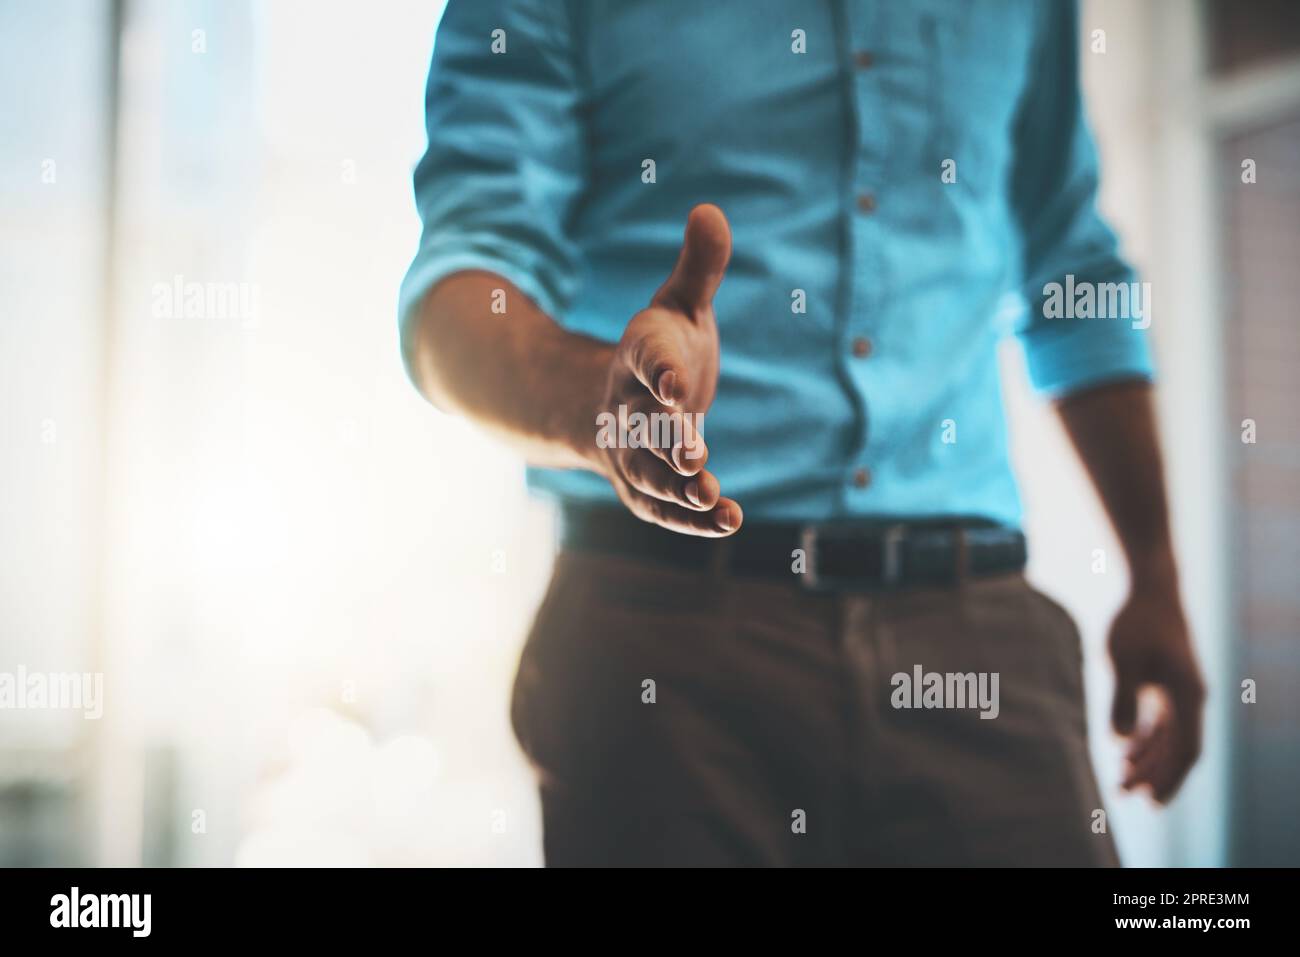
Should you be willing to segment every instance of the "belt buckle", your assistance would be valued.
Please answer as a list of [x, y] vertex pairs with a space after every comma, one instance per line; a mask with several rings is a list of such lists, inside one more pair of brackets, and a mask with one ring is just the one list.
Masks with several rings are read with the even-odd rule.
[[848, 576], [826, 576], [819, 567], [819, 544], [822, 539], [850, 539], [864, 535], [863, 529], [850, 527], [849, 531], [828, 534], [825, 526], [807, 525], [800, 530], [800, 543], [806, 562], [805, 574], [801, 577], [804, 588], [814, 591], [847, 590], [854, 585], [860, 589], [869, 584], [876, 584], [885, 588], [896, 587], [903, 579], [902, 547], [908, 530], [904, 523], [895, 523], [885, 527], [878, 537], [880, 544], [880, 575], [878, 579], [868, 579], [865, 573], [858, 577]]

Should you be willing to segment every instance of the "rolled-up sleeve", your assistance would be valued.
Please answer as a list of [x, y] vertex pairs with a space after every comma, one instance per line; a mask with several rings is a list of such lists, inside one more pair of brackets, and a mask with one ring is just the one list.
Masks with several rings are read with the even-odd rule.
[[[1054, 395], [1068, 394], [1105, 381], [1153, 377], [1153, 366], [1144, 327], [1150, 316], [1150, 297], [1129, 295], [1138, 276], [1120, 254], [1115, 235], [1097, 211], [1098, 163], [1095, 146], [1087, 125], [1079, 85], [1079, 41], [1076, 3], [1062, 1], [1036, 7], [1044, 19], [1039, 25], [1036, 62], [1018, 115], [1011, 192], [1012, 209], [1022, 239], [1021, 291], [1028, 308], [1018, 332], [1024, 348], [1031, 382], [1038, 391]], [[1055, 309], [1046, 308], [1052, 283], [1066, 289], [1101, 291], [1122, 308], [1104, 317], [1060, 316]], [[1116, 296], [1114, 284], [1125, 284], [1125, 296]]]
[[415, 200], [423, 226], [419, 248], [400, 288], [398, 317], [404, 332], [426, 292], [446, 275], [475, 268], [501, 274], [550, 314], [555, 316], [572, 296], [575, 279], [575, 253], [567, 227], [585, 166], [579, 109], [580, 99], [566, 4], [557, 0], [450, 0], [438, 29], [426, 92], [427, 149], [414, 172]]

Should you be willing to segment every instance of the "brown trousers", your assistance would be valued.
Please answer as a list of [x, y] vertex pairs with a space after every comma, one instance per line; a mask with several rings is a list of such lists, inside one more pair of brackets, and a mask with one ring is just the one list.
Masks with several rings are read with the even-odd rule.
[[[813, 865], [1116, 865], [1111, 836], [1095, 832], [1095, 815], [1102, 808], [1087, 750], [1079, 634], [1068, 613], [1016, 575], [970, 580], [952, 588], [875, 593], [813, 593], [791, 584], [688, 572], [654, 563], [573, 550], [562, 553], [521, 658], [511, 708], [516, 737], [539, 772], [547, 865], [790, 866]], [[985, 718], [970, 699], [965, 707], [895, 707], [921, 701], [895, 675], [915, 676], [917, 665], [925, 672], [998, 675], [997, 717]]]

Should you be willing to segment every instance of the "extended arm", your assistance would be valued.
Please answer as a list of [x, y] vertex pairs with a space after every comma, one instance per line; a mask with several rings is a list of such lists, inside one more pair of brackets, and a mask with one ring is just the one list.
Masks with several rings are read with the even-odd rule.
[[[435, 286], [425, 298], [415, 319], [404, 330], [403, 353], [413, 381], [429, 401], [444, 411], [466, 417], [505, 441], [534, 465], [561, 468], [593, 468], [595, 416], [604, 391], [614, 347], [563, 329], [505, 279], [483, 271], [466, 271], [453, 274]], [[493, 312], [492, 303], [505, 301], [506, 313]]]

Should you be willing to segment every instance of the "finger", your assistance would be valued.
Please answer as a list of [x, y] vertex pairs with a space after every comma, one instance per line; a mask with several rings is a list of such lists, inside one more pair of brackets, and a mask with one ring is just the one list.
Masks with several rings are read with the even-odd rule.
[[1202, 724], [1205, 696], [1205, 688], [1198, 674], [1194, 672], [1180, 672], [1171, 678], [1168, 689], [1174, 712], [1180, 755], [1186, 756], [1193, 762], [1199, 756], [1202, 744]]
[[657, 401], [666, 406], [673, 406], [688, 394], [688, 384], [685, 372], [687, 366], [677, 337], [665, 323], [664, 328], [652, 329], [635, 340], [627, 358], [627, 364], [637, 379]]
[[1152, 783], [1152, 794], [1156, 801], [1162, 804], [1167, 804], [1178, 792], [1191, 769], [1192, 762], [1176, 755], [1172, 755], [1153, 776]]
[[1144, 786], [1149, 790], [1151, 798], [1159, 803], [1165, 803], [1172, 797], [1185, 774], [1188, 766], [1185, 762], [1180, 761], [1175, 751], [1173, 735], [1166, 735], [1161, 743], [1153, 747], [1143, 759], [1140, 765], [1134, 768], [1130, 775], [1132, 782], [1129, 789]]
[[1168, 724], [1162, 719], [1155, 726], [1140, 734], [1137, 742], [1126, 758], [1127, 768], [1121, 782], [1121, 787], [1126, 790], [1131, 790], [1141, 786], [1151, 784], [1163, 764], [1168, 760], [1170, 740]]
[[743, 517], [739, 504], [732, 500], [721, 497], [711, 511], [695, 511], [670, 502], [666, 502], [632, 491], [628, 503], [629, 507], [638, 517], [678, 533], [706, 537], [724, 537], [733, 533], [740, 527]]
[[686, 476], [698, 474], [705, 466], [708, 460], [708, 448], [696, 429], [693, 439], [681, 444], [674, 445], [668, 454], [670, 464], [681, 474]]
[[720, 497], [720, 487], [717, 479], [713, 474], [706, 471], [700, 473], [696, 476], [687, 477], [682, 486], [685, 496], [694, 506], [703, 510], [710, 510], [716, 505]]
[[[1145, 722], [1139, 721], [1129, 741], [1129, 745], [1125, 757], [1128, 762], [1135, 765], [1142, 761], [1147, 754], [1167, 743], [1171, 729], [1171, 701], [1161, 688], [1159, 692], [1155, 699], [1157, 706], [1151, 715], [1151, 719]], [[1139, 704], [1140, 712], [1143, 707]]]
[[1173, 710], [1167, 759], [1153, 777], [1153, 794], [1159, 802], [1166, 803], [1174, 797], [1199, 757], [1202, 745], [1202, 722], [1205, 691], [1199, 675], [1193, 672], [1179, 674], [1171, 683], [1169, 689]]
[[638, 436], [638, 444], [682, 476], [693, 476], [703, 470], [708, 460], [708, 450], [701, 433], [702, 415], [679, 411], [647, 398], [638, 402], [628, 412], [639, 412], [646, 417], [647, 427]]
[[625, 479], [632, 488], [641, 493], [662, 501], [674, 503], [690, 509], [701, 510], [711, 510], [717, 502], [720, 490], [716, 478], [706, 472], [685, 479], [647, 449], [631, 450], [622, 458], [620, 465]]
[[708, 457], [708, 450], [702, 435], [702, 415], [684, 415], [680, 422], [681, 428], [680, 441], [676, 442], [670, 452], [670, 464], [682, 475], [694, 475], [703, 469]]
[[690, 315], [709, 306], [723, 279], [731, 252], [731, 235], [729, 225], [722, 211], [715, 205], [701, 204], [694, 207], [688, 217], [682, 248], [673, 272], [654, 296], [652, 302], [678, 309]]
[[714, 510], [719, 527], [724, 529], [728, 534], [738, 531], [743, 522], [743, 512], [738, 502], [728, 498], [720, 498]]
[[1177, 741], [1177, 735], [1171, 718], [1155, 732], [1142, 754], [1128, 770], [1121, 783], [1122, 789], [1130, 791], [1145, 787], [1149, 790], [1151, 798], [1158, 803], [1165, 804], [1174, 797], [1189, 772], [1194, 760], [1182, 752]]
[[1137, 765], [1153, 748], [1160, 739], [1153, 729], [1145, 733], [1136, 734], [1131, 740], [1130, 745], [1125, 756], [1125, 760], [1132, 765]]
[[1113, 728], [1119, 734], [1125, 736], [1132, 734], [1136, 720], [1138, 691], [1140, 683], [1132, 666], [1124, 663], [1117, 662], [1114, 695], [1111, 718]]
[[655, 409], [668, 419], [650, 419], [651, 423], [658, 423], [658, 428], [651, 428], [649, 449], [669, 467], [681, 475], [692, 476], [702, 471], [708, 461], [708, 447], [701, 431], [705, 417], [699, 412], [684, 412], [662, 406]]
[[680, 443], [672, 443], [665, 445], [655, 444], [647, 449], [669, 467], [680, 475], [688, 477], [695, 475], [702, 471], [707, 461], [708, 455], [707, 447], [701, 441], [696, 444], [693, 451], [687, 452]]

